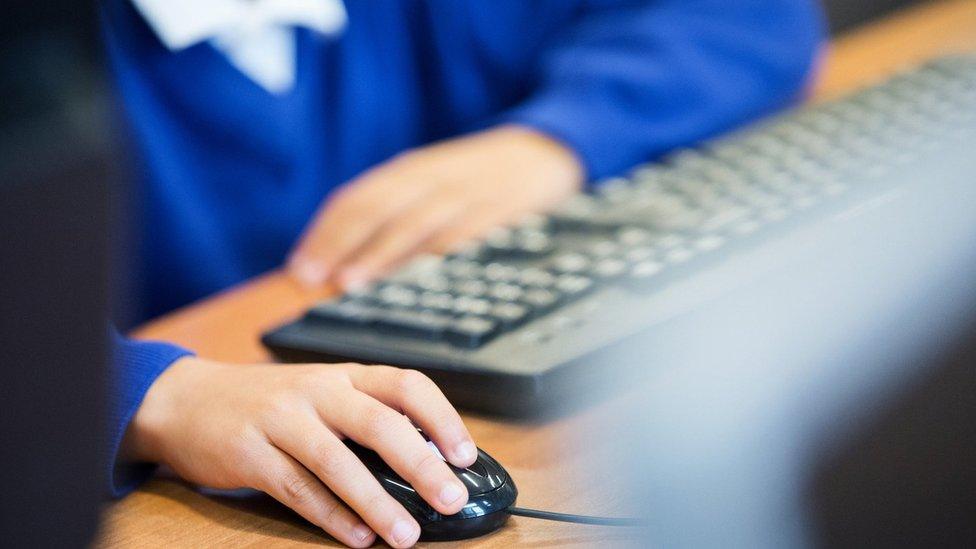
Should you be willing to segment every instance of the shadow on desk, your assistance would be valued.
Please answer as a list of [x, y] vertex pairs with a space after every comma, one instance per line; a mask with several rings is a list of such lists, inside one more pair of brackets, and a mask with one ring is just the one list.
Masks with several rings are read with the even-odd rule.
[[[222, 491], [199, 488], [172, 476], [161, 476], [145, 484], [140, 490], [148, 495], [168, 500], [172, 505], [184, 508], [206, 520], [207, 524], [218, 526], [211, 529], [211, 538], [201, 545], [219, 545], [231, 541], [218, 530], [231, 530], [263, 536], [277, 545], [282, 542], [341, 547], [341, 544], [288, 508], [262, 492], [248, 489]], [[613, 546], [637, 546], [633, 530], [615, 531], [585, 526], [556, 524], [563, 532], [556, 530], [544, 541], [533, 538], [531, 545], [537, 547], [594, 546], [599, 544]], [[539, 522], [532, 519], [512, 517], [504, 529], [515, 536], [514, 545], [519, 546], [520, 528], [538, 529]], [[197, 545], [201, 540], [199, 533], [188, 533]], [[480, 539], [489, 540], [491, 534]]]
[[210, 523], [242, 532], [253, 532], [283, 540], [308, 543], [318, 542], [324, 545], [340, 545], [321, 530], [269, 496], [261, 492], [252, 490], [214, 491], [198, 488], [174, 477], [161, 477], [148, 482], [140, 489], [148, 494], [169, 500], [173, 505], [186, 508], [206, 519]]

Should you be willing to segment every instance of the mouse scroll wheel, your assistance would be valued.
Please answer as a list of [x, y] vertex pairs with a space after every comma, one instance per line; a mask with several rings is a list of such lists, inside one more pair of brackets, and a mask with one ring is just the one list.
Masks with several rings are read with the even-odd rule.
[[479, 461], [477, 461], [470, 466], [464, 469], [466, 471], [482, 477], [486, 477], [490, 475], [483, 463]]

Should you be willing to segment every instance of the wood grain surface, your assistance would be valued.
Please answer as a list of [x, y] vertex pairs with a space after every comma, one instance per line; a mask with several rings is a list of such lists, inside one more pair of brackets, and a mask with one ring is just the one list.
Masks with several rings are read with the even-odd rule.
[[[465, 420], [478, 444], [498, 459], [510, 471], [520, 490], [519, 505], [567, 512], [618, 513], [623, 506], [617, 479], [597, 466], [620, 441], [615, 438], [614, 419], [628, 395], [621, 395], [564, 417], [542, 421], [517, 422], [464, 414]], [[103, 526], [95, 545], [106, 547], [278, 547], [298, 545], [336, 545], [327, 536], [266, 496], [249, 493], [231, 496], [207, 494], [163, 473], [128, 497], [105, 506]], [[825, 52], [813, 88], [813, 101], [834, 97], [873, 82], [900, 69], [944, 53], [976, 50], [976, 0], [928, 2], [837, 38]], [[318, 295], [303, 292], [279, 273], [271, 273], [147, 324], [136, 332], [137, 337], [172, 341], [192, 349], [202, 356], [226, 361], [247, 362], [271, 360], [257, 339], [261, 332], [297, 315], [328, 290]], [[457, 544], [472, 547], [545, 547], [615, 545], [647, 546], [643, 540], [628, 540], [625, 533], [607, 529], [548, 522], [515, 517], [505, 528], [491, 535]], [[437, 543], [430, 546], [449, 547], [452, 543]]]

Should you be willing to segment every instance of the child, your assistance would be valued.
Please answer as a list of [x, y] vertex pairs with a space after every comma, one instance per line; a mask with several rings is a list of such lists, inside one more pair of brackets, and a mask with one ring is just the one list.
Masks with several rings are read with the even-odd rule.
[[[143, 242], [140, 265], [144, 317], [155, 315], [283, 264], [304, 284], [354, 286], [380, 275], [414, 252], [444, 250], [529, 213], [549, 208], [589, 182], [766, 113], [795, 99], [807, 79], [821, 35], [820, 15], [813, 0], [515, 0], [501, 1], [455, 0], [342, 2], [338, 0], [207, 0], [105, 0], [105, 36], [139, 165]], [[415, 372], [352, 365], [230, 366], [196, 358], [170, 345], [119, 340], [118, 388], [113, 409], [116, 459], [115, 494], [131, 489], [150, 470], [139, 463], [164, 463], [189, 480], [214, 487], [252, 487], [265, 490], [349, 546], [367, 546], [379, 535], [395, 548], [414, 544], [420, 527], [381, 489], [339, 440], [346, 436], [375, 449], [441, 513], [457, 512], [467, 499], [462, 487], [406, 419], [423, 427], [450, 463], [461, 467], [474, 461], [474, 446], [458, 415], [430, 381]]]

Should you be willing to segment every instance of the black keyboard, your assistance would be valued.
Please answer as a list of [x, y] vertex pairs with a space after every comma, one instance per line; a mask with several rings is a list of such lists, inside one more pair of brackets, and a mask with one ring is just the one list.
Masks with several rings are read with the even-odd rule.
[[578, 194], [549, 215], [531, 217], [515, 226], [494, 231], [484, 239], [453, 255], [419, 257], [399, 271], [368, 288], [317, 304], [300, 319], [265, 334], [263, 342], [284, 360], [383, 363], [416, 368], [432, 376], [457, 406], [519, 416], [552, 408], [611, 373], [615, 363], [642, 361], [633, 343], [668, 318], [694, 307], [699, 291], [680, 292], [676, 285], [707, 274], [736, 255], [762, 247], [772, 238], [785, 238], [793, 230], [870, 200], [905, 182], [909, 173], [938, 172], [947, 157], [976, 144], [976, 57], [960, 56], [942, 59], [840, 100], [797, 110], [688, 150], [677, 151], [662, 161], [638, 167], [626, 176], [601, 182], [594, 192]]

